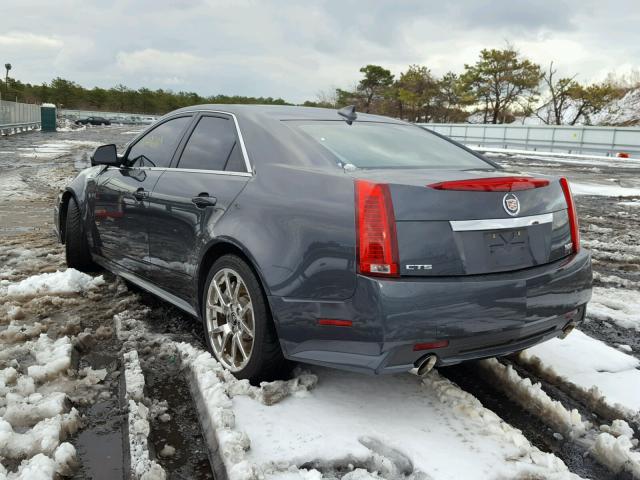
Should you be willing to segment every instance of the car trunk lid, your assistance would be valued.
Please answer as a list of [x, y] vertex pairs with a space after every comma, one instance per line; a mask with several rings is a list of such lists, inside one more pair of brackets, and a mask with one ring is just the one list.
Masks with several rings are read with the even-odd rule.
[[388, 184], [394, 214], [398, 247], [399, 275], [407, 276], [473, 275], [511, 271], [545, 264], [571, 254], [571, 233], [566, 201], [560, 181], [551, 177], [537, 177], [538, 183], [523, 174], [516, 178], [493, 170], [481, 171], [402, 169], [378, 169], [374, 170], [358, 170], [350, 173], [356, 178], [370, 182]]

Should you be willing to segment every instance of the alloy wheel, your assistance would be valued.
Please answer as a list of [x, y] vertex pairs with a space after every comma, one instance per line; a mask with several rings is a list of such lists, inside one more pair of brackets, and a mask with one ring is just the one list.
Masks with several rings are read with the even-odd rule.
[[235, 372], [243, 369], [250, 360], [255, 338], [255, 321], [252, 300], [245, 282], [238, 272], [230, 268], [224, 268], [215, 273], [212, 279], [207, 293], [206, 314], [206, 325], [211, 345], [218, 360], [228, 369]]

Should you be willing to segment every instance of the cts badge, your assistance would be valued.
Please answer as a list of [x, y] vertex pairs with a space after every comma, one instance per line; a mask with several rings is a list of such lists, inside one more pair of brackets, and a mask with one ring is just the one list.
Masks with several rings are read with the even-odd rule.
[[517, 215], [520, 211], [520, 203], [516, 195], [512, 193], [507, 193], [503, 198], [503, 208], [509, 215], [513, 216]]
[[407, 264], [406, 267], [407, 270], [432, 270], [432, 265], [428, 264]]

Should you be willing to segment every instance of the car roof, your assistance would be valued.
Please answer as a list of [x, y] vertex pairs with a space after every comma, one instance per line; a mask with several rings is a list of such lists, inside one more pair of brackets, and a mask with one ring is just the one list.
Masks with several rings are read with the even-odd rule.
[[[325, 108], [279, 105], [257, 105], [235, 104], [203, 104], [186, 107], [172, 112], [170, 114], [199, 111], [204, 110], [211, 110], [231, 113], [239, 117], [261, 117], [273, 120], [345, 120], [337, 114], [338, 110]], [[399, 120], [382, 116], [356, 112], [358, 116], [356, 121], [372, 121], [396, 123], [406, 123]]]

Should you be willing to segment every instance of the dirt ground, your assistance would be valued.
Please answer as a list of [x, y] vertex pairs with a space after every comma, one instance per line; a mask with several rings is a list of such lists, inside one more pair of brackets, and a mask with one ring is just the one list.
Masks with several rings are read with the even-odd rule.
[[[7, 286], [37, 274], [65, 270], [63, 250], [52, 235], [52, 205], [59, 188], [88, 163], [88, 155], [97, 144], [116, 143], [120, 148], [138, 132], [133, 127], [93, 127], [80, 132], [32, 133], [0, 138], [0, 353], [0, 369], [14, 368], [24, 374], [40, 362], [33, 350], [39, 335], [46, 334], [52, 341], [68, 338], [72, 346], [70, 362], [55, 379], [36, 380], [35, 393], [63, 392], [67, 399], [58, 415], [62, 418], [75, 410], [79, 413], [73, 427], [63, 423], [58, 442], [69, 442], [76, 450], [76, 459], [56, 466], [55, 474], [85, 479], [122, 478], [131, 470], [122, 354], [130, 348], [128, 338], [117, 335], [116, 317], [132, 310], [139, 313], [150, 333], [165, 335], [203, 349], [201, 325], [192, 318], [106, 272], [95, 273], [103, 276], [104, 283], [71, 293], [12, 296], [6, 292]], [[628, 353], [640, 359], [640, 338], [636, 329], [615, 320], [617, 311], [623, 312], [625, 306], [612, 301], [608, 292], [632, 292], [637, 297], [640, 285], [640, 197], [594, 196], [576, 196], [580, 216], [583, 245], [592, 251], [595, 283], [600, 293], [594, 298], [604, 313], [589, 317], [581, 330], [613, 347], [630, 346]], [[200, 422], [190, 386], [176, 358], [157, 354], [157, 338], [152, 336], [148, 341], [137, 340], [135, 346], [146, 383], [142, 402], [149, 408], [149, 456], [163, 468], [168, 478], [213, 478], [214, 458]], [[588, 448], [562, 437], [546, 420], [516, 402], [500, 384], [492, 382], [481, 365], [474, 363], [441, 369], [439, 373], [479, 399], [484, 406], [521, 431], [530, 442], [544, 452], [551, 452], [565, 462], [571, 472], [586, 478], [634, 478], [628, 471], [613, 472], [588, 453]], [[568, 176], [581, 183], [630, 186], [640, 186], [640, 163], [610, 166], [603, 162], [568, 162], [519, 157], [495, 157], [506, 168]], [[504, 359], [524, 377], [542, 384], [549, 395], [569, 409], [577, 409], [583, 416], [612, 422], [562, 385], [541, 377], [532, 369], [518, 363], [517, 359]], [[16, 472], [21, 462], [34, 456], [28, 452], [0, 453], [0, 460], [9, 473]], [[16, 433], [25, 433], [31, 425], [11, 424]], [[53, 456], [57, 449], [41, 450]]]

